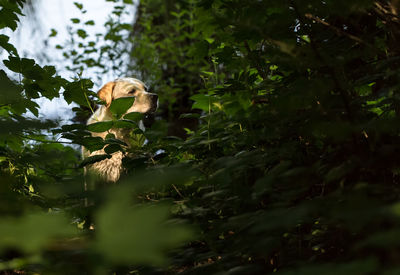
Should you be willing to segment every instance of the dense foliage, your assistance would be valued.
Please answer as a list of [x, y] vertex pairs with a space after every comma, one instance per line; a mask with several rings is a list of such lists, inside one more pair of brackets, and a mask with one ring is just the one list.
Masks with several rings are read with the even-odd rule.
[[[134, 26], [124, 23], [121, 17], [134, 1], [107, 0], [116, 4], [107, 24], [107, 33], [96, 35], [98, 41], [91, 41], [84, 29], [96, 23], [73, 18], [70, 43], [57, 46], [71, 64], [67, 68], [78, 76], [70, 81], [59, 76], [54, 66], [38, 66], [35, 60], [21, 57], [5, 35], [0, 35], [0, 45], [9, 55], [4, 64], [7, 69], [0, 71], [0, 237], [0, 271], [32, 274], [268, 274], [398, 274], [400, 239], [400, 169], [398, 157], [400, 150], [400, 84], [399, 73], [400, 25], [398, 1], [380, 0], [323, 1], [227, 0], [143, 0], [138, 4]], [[100, 103], [93, 90], [93, 80], [82, 78], [82, 70], [94, 69], [98, 76], [115, 71], [117, 75], [133, 75], [149, 83], [160, 99], [160, 108], [144, 133], [137, 126], [139, 119], [149, 119], [135, 113], [121, 119], [125, 104], [114, 105], [115, 121], [88, 126], [78, 122], [65, 125], [33, 118], [27, 112], [38, 115], [37, 98], [44, 97], [50, 99], [63, 95], [66, 101], [75, 103], [76, 121], [82, 121], [94, 110], [93, 102]], [[80, 151], [66, 143], [81, 145], [93, 151], [105, 148], [107, 155], [120, 150], [127, 152], [124, 164], [127, 172], [115, 186], [97, 181], [94, 188], [84, 191], [83, 166], [98, 161], [99, 157], [80, 160]], [[16, 29], [24, 0], [0, 2], [0, 28]], [[105, 139], [91, 137], [90, 131], [104, 132], [112, 127], [132, 128], [130, 147], [110, 136]], [[76, 7], [84, 13], [84, 6], [75, 2]], [[51, 33], [57, 40], [57, 31]]]

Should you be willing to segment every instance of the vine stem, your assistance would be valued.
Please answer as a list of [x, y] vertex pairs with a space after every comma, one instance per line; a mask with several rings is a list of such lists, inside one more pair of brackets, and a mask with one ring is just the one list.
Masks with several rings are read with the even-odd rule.
[[82, 90], [84, 94], [85, 98], [86, 101], [89, 108], [91, 112], [94, 116], [94, 118], [96, 121], [100, 121], [99, 120], [92, 107], [86, 92], [85, 91], [83, 81], [82, 83], [81, 79], [82, 80], [79, 75], [80, 82], [81, 80], [81, 87]]
[[79, 80], [81, 81], [81, 88], [84, 94], [86, 102], [92, 113], [93, 115], [94, 113], [94, 111], [91, 105], [88, 97], [84, 89], [85, 89], [83, 82], [80, 80], [82, 80], [79, 76]]

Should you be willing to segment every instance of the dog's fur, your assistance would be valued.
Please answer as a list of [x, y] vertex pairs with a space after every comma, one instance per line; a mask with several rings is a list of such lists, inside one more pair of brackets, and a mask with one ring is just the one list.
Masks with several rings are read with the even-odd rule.
[[[132, 106], [128, 109], [126, 113], [134, 112], [147, 113], [155, 112], [158, 104], [158, 96], [155, 94], [147, 92], [147, 86], [141, 81], [134, 78], [120, 78], [104, 85], [97, 93], [99, 98], [105, 102], [89, 119], [87, 123], [88, 125], [93, 123], [112, 120], [112, 114], [109, 107], [114, 99], [125, 97], [135, 97], [135, 100]], [[119, 151], [112, 154], [112, 157], [95, 163], [85, 168], [85, 174], [90, 171], [95, 173], [105, 180], [111, 182], [115, 182], [119, 179], [123, 169], [122, 164], [122, 160], [124, 156], [123, 152]], [[128, 144], [129, 135], [130, 129], [123, 129], [111, 128], [109, 131], [101, 133], [92, 133], [92, 136], [98, 136], [104, 138], [110, 133], [114, 134], [116, 138]], [[83, 157], [105, 154], [104, 150], [100, 150], [90, 153], [83, 147]], [[142, 122], [140, 126], [144, 130]]]

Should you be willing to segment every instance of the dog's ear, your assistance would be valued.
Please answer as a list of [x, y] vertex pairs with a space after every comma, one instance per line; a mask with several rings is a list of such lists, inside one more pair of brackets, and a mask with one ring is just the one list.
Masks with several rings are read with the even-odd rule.
[[108, 82], [99, 90], [97, 94], [99, 98], [105, 102], [107, 107], [111, 105], [112, 99], [113, 90], [115, 85], [115, 82]]

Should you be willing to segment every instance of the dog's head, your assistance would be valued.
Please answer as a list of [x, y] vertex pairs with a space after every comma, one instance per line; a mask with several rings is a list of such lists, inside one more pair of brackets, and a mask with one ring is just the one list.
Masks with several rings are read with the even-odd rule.
[[147, 113], [151, 113], [156, 111], [158, 104], [158, 96], [155, 94], [147, 92], [147, 86], [141, 81], [137, 79], [133, 78], [120, 78], [106, 84], [100, 89], [98, 93], [98, 97], [106, 103], [106, 107], [109, 107], [114, 99], [125, 97], [135, 97], [135, 100], [133, 104], [127, 111], [127, 113], [134, 112]]

